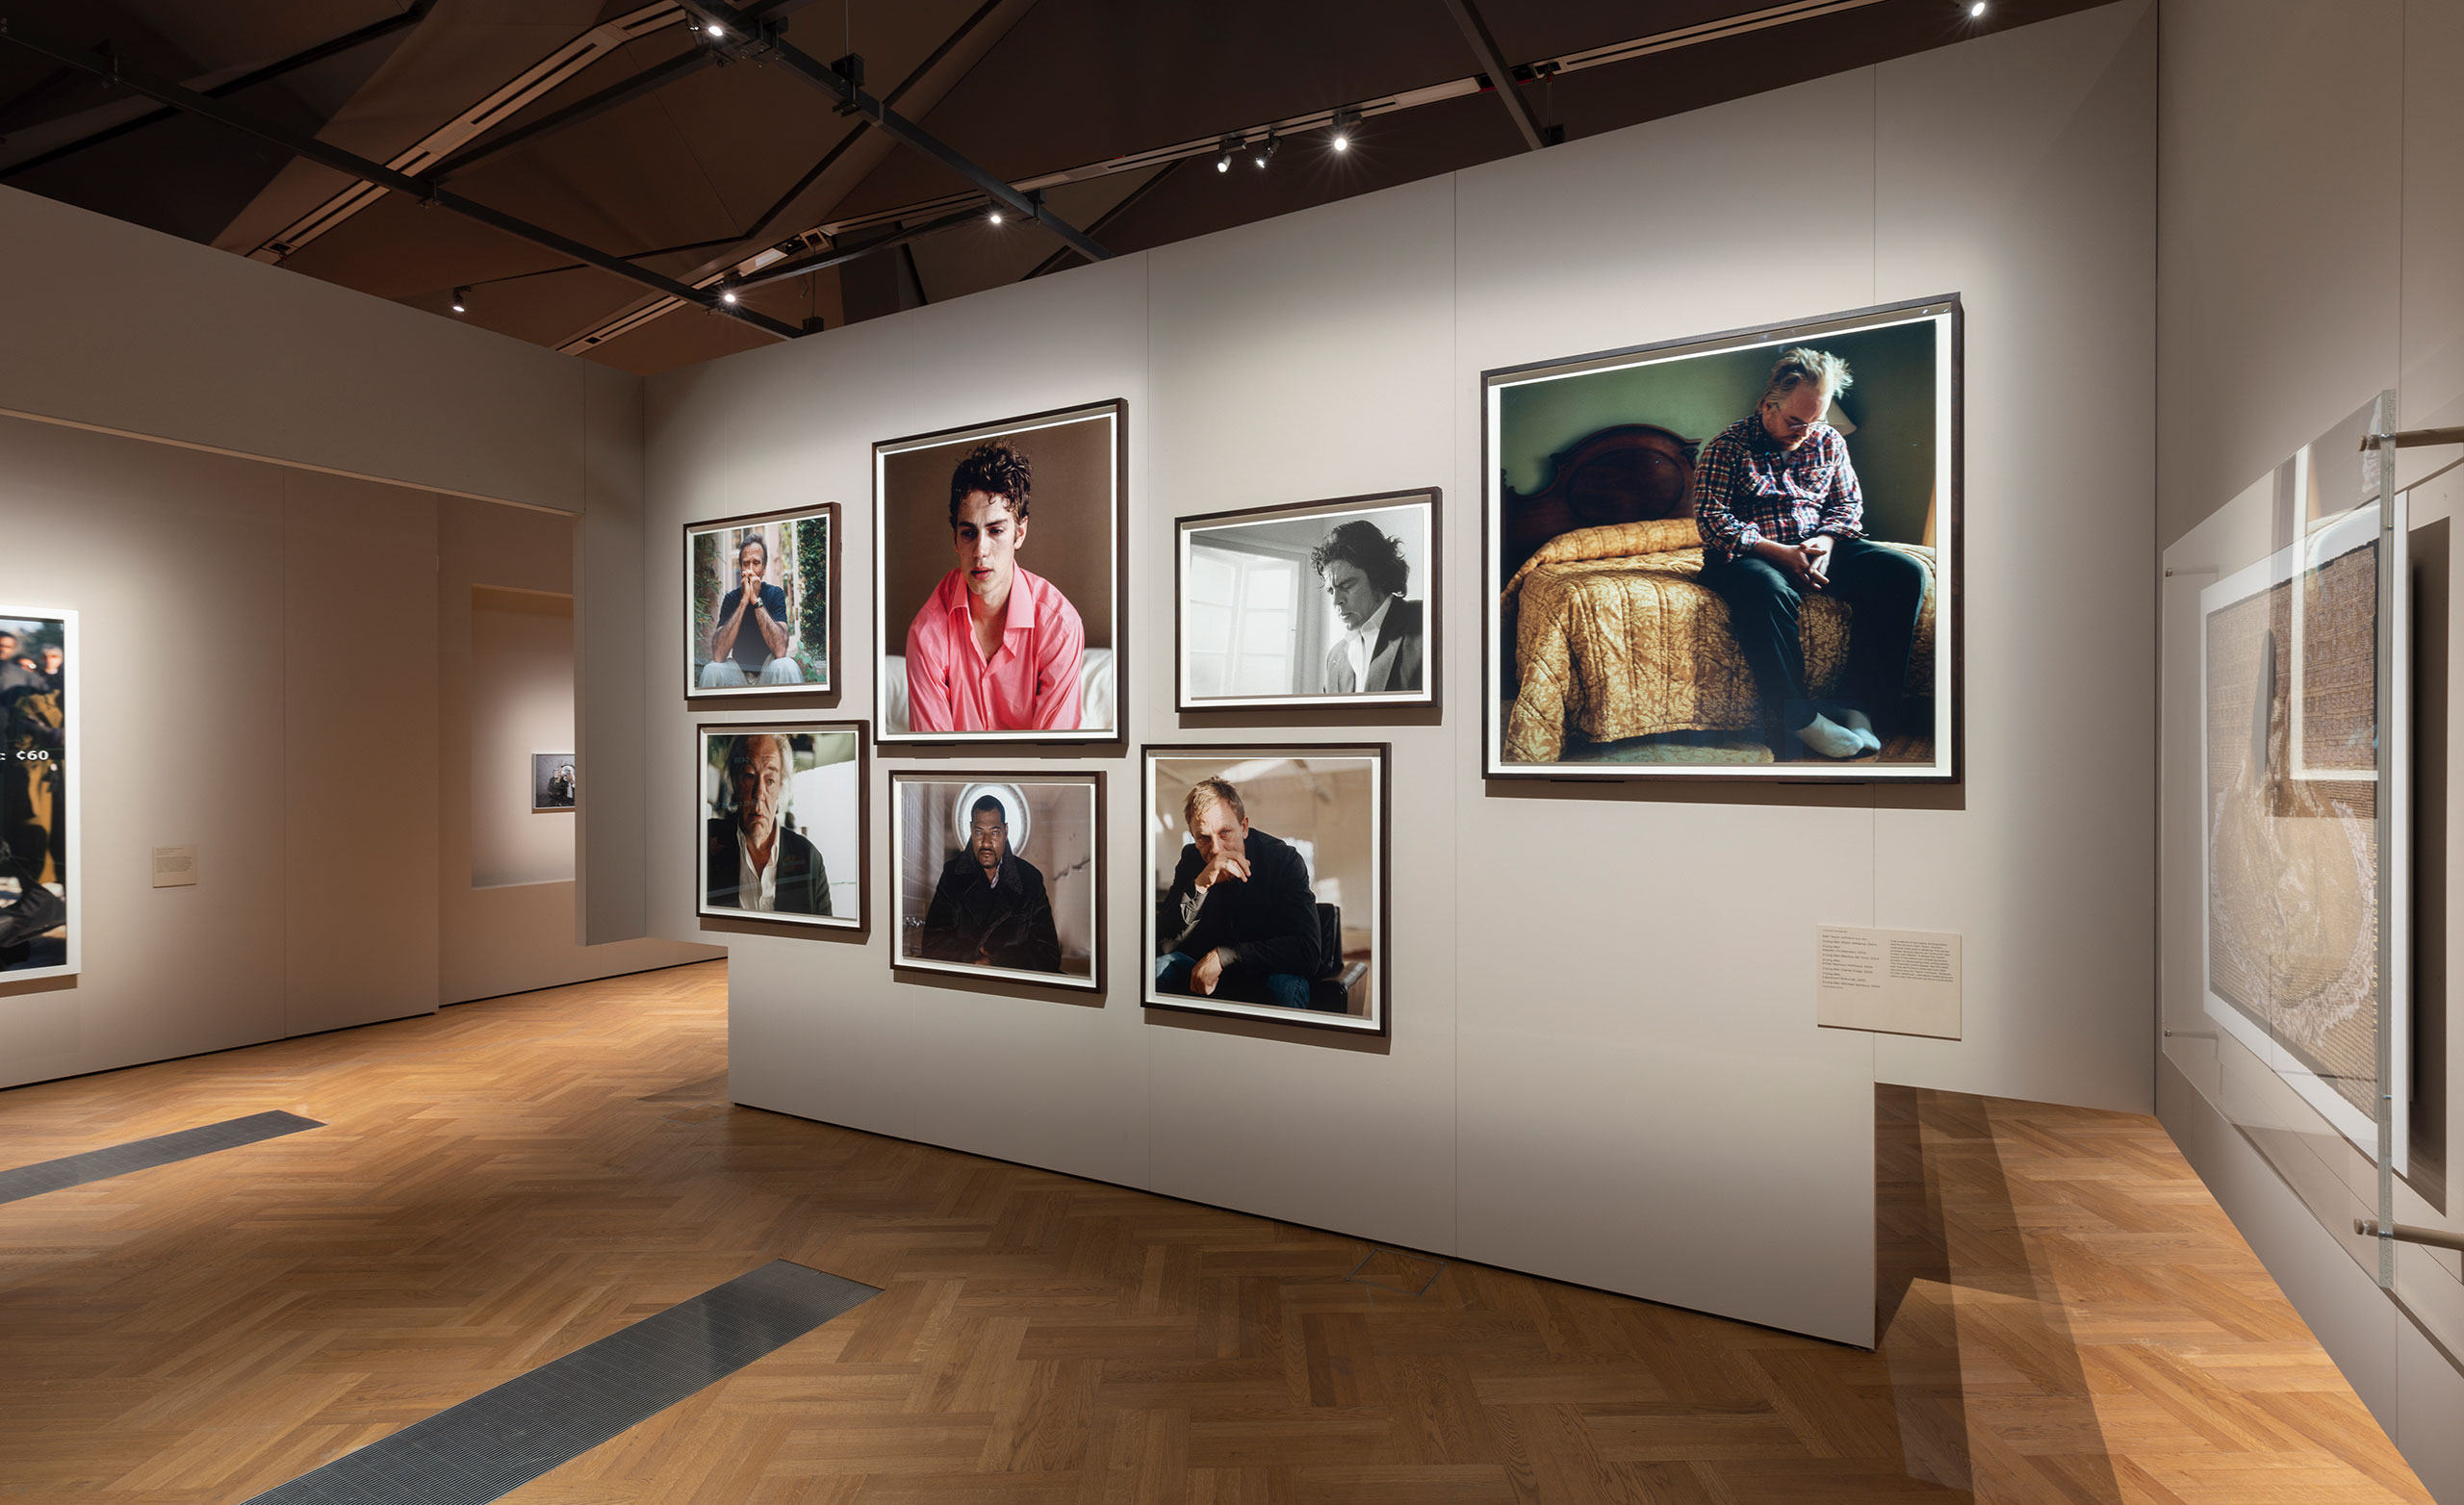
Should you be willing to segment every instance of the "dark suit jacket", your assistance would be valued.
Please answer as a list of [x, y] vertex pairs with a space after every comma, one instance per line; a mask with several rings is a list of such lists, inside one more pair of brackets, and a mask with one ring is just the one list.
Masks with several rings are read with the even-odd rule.
[[1186, 901], [1195, 896], [1194, 879], [1205, 866], [1193, 843], [1185, 842], [1170, 888], [1159, 902], [1157, 933], [1167, 952], [1176, 951], [1197, 959], [1211, 950], [1223, 949], [1230, 963], [1267, 973], [1288, 973], [1314, 980], [1326, 970], [1311, 880], [1306, 863], [1296, 848], [1252, 826], [1244, 848], [1253, 877], [1246, 880], [1225, 880], [1212, 885], [1184, 935], [1182, 914]]
[[1323, 683], [1326, 694], [1419, 692], [1423, 687], [1424, 603], [1397, 597], [1390, 599], [1371, 659], [1366, 684], [1354, 684], [1349, 655], [1341, 638], [1328, 649]]
[[962, 850], [944, 864], [922, 929], [919, 945], [924, 958], [973, 964], [980, 950], [993, 966], [1055, 973], [1061, 971], [1061, 948], [1043, 874], [1014, 853], [1005, 857], [997, 881], [988, 885], [972, 852]]
[[[783, 825], [776, 835], [774, 860], [780, 865], [774, 890], [775, 913], [830, 916], [833, 912], [827, 870], [816, 849], [800, 833]], [[723, 816], [707, 821], [707, 873], [706, 901], [708, 907], [747, 909], [738, 893], [742, 847], [735, 820]]]

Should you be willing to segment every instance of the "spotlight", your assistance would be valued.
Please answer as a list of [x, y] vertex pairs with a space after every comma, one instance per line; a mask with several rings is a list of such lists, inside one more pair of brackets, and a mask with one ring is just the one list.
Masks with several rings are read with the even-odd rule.
[[1227, 133], [1219, 140], [1219, 152], [1215, 166], [1219, 174], [1229, 172], [1233, 154], [1243, 146], [1243, 137], [1238, 133]]
[[1974, 0], [1968, 9], [1968, 13], [1971, 18], [1981, 18], [1986, 12], [1987, 8], [1986, 0]]
[[738, 293], [732, 288], [722, 290], [720, 296], [723, 303], [729, 305], [735, 305], [738, 300]]
[[713, 38], [718, 38], [725, 35], [723, 27], [715, 22], [705, 27], [706, 35]]
[[450, 306], [452, 312], [458, 315], [467, 313], [467, 298], [470, 291], [467, 287], [457, 287], [453, 290]]
[[995, 208], [988, 214], [988, 222], [996, 226], [1003, 223], [1005, 217], [999, 209]]
[[1261, 169], [1266, 168], [1276, 151], [1279, 143], [1278, 138], [1273, 128], [1270, 128], [1261, 144], [1252, 154], [1252, 160], [1255, 166]]
[[1330, 122], [1329, 148], [1336, 153], [1348, 152], [1352, 142], [1352, 138], [1361, 122], [1360, 113], [1355, 109], [1345, 108], [1334, 111]]

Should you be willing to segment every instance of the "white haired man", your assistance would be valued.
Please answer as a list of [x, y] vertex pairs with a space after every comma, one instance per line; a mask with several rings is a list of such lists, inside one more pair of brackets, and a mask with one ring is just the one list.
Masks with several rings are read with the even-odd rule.
[[[1732, 633], [1755, 675], [1774, 752], [1843, 759], [1875, 754], [1900, 719], [1911, 650], [1928, 581], [1926, 567], [1913, 556], [1873, 544], [1863, 537], [1863, 497], [1843, 435], [1823, 420], [1833, 401], [1853, 381], [1845, 362], [1831, 352], [1799, 345], [1778, 358], [1755, 412], [1704, 444], [1695, 472], [1695, 511], [1706, 548], [1702, 583], [1727, 600]], [[1839, 700], [1816, 701], [1809, 693], [1799, 624], [1804, 598], [1817, 592], [1852, 605], [1849, 655]]]

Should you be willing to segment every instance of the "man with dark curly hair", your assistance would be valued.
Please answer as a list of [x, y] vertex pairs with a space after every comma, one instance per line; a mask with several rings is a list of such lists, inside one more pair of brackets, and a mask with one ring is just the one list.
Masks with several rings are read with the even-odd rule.
[[1402, 598], [1410, 570], [1398, 542], [1365, 520], [1355, 519], [1335, 526], [1314, 548], [1309, 559], [1346, 630], [1327, 650], [1321, 693], [1338, 695], [1419, 692], [1423, 686], [1424, 603]]
[[1081, 720], [1080, 672], [1086, 634], [1080, 614], [1056, 586], [1015, 563], [1028, 533], [1032, 469], [1027, 456], [1007, 443], [992, 440], [972, 449], [953, 471], [948, 516], [958, 567], [943, 578], [911, 624], [907, 639], [909, 726], [913, 732], [1076, 729]]

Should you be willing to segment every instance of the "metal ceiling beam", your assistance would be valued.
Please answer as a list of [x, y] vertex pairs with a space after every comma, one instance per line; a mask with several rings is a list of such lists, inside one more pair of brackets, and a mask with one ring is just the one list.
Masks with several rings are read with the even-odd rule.
[[[407, 11], [331, 39], [200, 91], [206, 98], [222, 99], [421, 23], [433, 8], [437, 0], [415, 0]], [[13, 177], [167, 120], [182, 112], [166, 106], [0, 168], [0, 179]]]
[[786, 339], [798, 338], [801, 329], [727, 301], [717, 294], [692, 288], [561, 235], [449, 191], [428, 180], [412, 177], [318, 140], [259, 119], [174, 84], [128, 71], [113, 61], [29, 31], [0, 14], [0, 38], [181, 110], [259, 139], [336, 171], [432, 206], [444, 208], [674, 297], [682, 298]]
[[858, 260], [862, 257], [982, 217], [982, 210], [970, 208], [910, 226], [901, 227], [860, 242], [835, 245], [815, 254], [778, 262], [754, 272], [731, 278], [725, 285], [740, 290], [796, 277]]
[[782, 62], [795, 76], [831, 97], [839, 107], [972, 183], [998, 203], [1040, 224], [1091, 260], [1109, 260], [1113, 253], [1044, 207], [1040, 194], [1020, 191], [1002, 178], [973, 162], [838, 72], [783, 41], [777, 26], [723, 0], [680, 0], [685, 9], [720, 30], [724, 39], [745, 47], [750, 54]]
[[1473, 0], [1445, 0], [1491, 88], [1511, 117], [1527, 149], [1541, 150], [1550, 142], [1547, 135], [1520, 94], [1515, 72], [1505, 62]]

